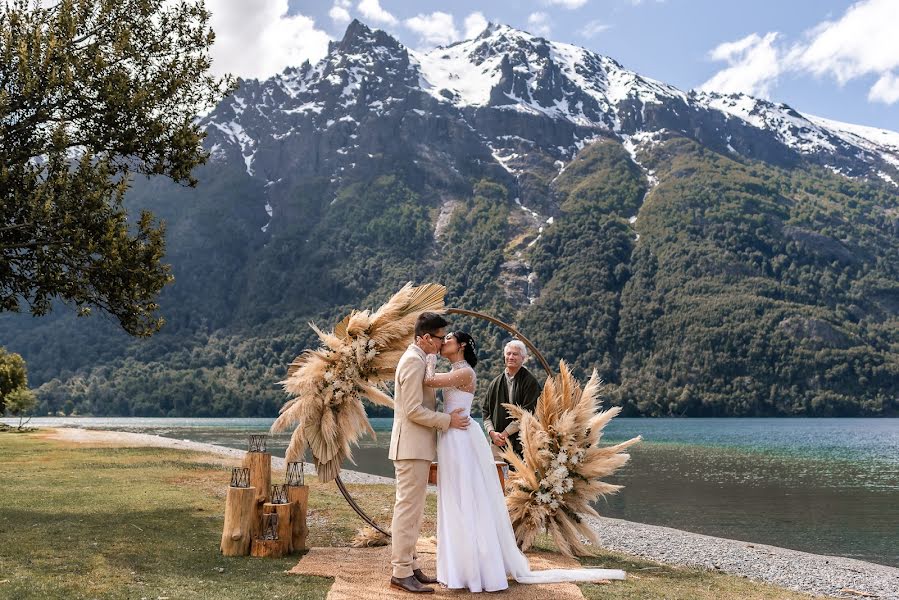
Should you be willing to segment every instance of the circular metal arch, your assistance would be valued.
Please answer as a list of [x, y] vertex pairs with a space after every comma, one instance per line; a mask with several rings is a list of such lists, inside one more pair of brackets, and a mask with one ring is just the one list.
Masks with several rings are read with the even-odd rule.
[[548, 376], [552, 376], [553, 373], [546, 360], [529, 339], [528, 339], [515, 328], [489, 315], [482, 313], [465, 309], [449, 308], [445, 313], [452, 314], [457, 314], [465, 316], [469, 316], [482, 319], [500, 327], [510, 333], [525, 344], [528, 349], [538, 360]]
[[[544, 357], [530, 341], [515, 328], [489, 315], [471, 310], [455, 308], [449, 308], [444, 311], [448, 314], [455, 314], [482, 319], [500, 327], [522, 341], [529, 350], [538, 360], [548, 376], [552, 377], [553, 373]], [[378, 525], [354, 500], [342, 481], [339, 474], [334, 478], [338, 489], [352, 509], [370, 526], [387, 537], [391, 537], [390, 533]]]

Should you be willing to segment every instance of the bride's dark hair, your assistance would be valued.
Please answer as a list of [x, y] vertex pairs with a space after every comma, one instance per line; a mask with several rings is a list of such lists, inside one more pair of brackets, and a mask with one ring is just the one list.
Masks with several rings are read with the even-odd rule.
[[450, 334], [460, 345], [464, 344], [463, 355], [464, 360], [473, 368], [475, 367], [478, 361], [476, 353], [476, 345], [471, 335], [463, 331], [455, 331]]

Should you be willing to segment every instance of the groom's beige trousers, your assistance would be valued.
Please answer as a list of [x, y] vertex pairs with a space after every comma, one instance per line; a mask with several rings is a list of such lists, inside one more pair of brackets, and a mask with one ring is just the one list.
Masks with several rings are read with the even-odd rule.
[[436, 412], [435, 390], [423, 386], [426, 366], [426, 354], [413, 343], [405, 352], [398, 363], [395, 377], [394, 420], [388, 457], [394, 462], [396, 477], [396, 500], [392, 525], [392, 558], [393, 576], [399, 578], [410, 577], [419, 566], [415, 553], [415, 546], [418, 539], [423, 518], [430, 462], [436, 457], [437, 430], [447, 431], [452, 417], [448, 414]]
[[392, 554], [391, 559], [394, 577], [402, 578], [412, 576], [413, 570], [421, 568], [414, 549], [418, 539], [422, 523], [427, 491], [427, 484], [431, 460], [410, 459], [394, 461], [396, 480], [396, 499], [391, 529], [392, 539]]

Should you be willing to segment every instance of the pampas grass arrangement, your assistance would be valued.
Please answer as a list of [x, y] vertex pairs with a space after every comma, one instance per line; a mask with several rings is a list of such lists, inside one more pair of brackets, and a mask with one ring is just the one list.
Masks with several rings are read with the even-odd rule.
[[386, 383], [393, 379], [399, 359], [412, 341], [417, 317], [424, 311], [443, 312], [446, 287], [436, 284], [427, 284], [416, 287], [408, 283], [375, 312], [354, 311], [337, 324], [332, 332], [324, 332], [310, 322], [323, 345], [318, 349], [305, 351], [290, 364], [287, 378], [279, 384], [293, 397], [285, 403], [270, 430], [273, 434], [295, 427], [286, 454], [286, 461], [296, 461], [309, 444], [320, 482], [332, 481], [338, 474], [345, 459], [352, 459], [351, 445], [366, 433], [376, 437], [364, 410], [362, 398], [392, 408], [393, 400], [386, 392]]
[[353, 548], [375, 547], [386, 546], [390, 543], [390, 537], [369, 526], [358, 529], [350, 544]]
[[603, 447], [598, 446], [604, 426], [622, 410], [618, 406], [605, 411], [599, 410], [601, 382], [595, 370], [583, 391], [563, 360], [558, 375], [547, 379], [533, 414], [515, 405], [505, 404], [510, 416], [519, 420], [522, 453], [520, 457], [508, 446], [502, 455], [512, 466], [507, 484], [507, 505], [519, 545], [524, 551], [531, 547], [538, 533], [545, 530], [549, 533], [561, 553], [568, 556], [585, 556], [591, 554], [580, 541], [583, 537], [595, 545], [599, 543], [596, 534], [583, 520], [584, 515], [599, 516], [590, 504], [600, 497], [617, 491], [622, 487], [600, 481], [626, 463], [630, 457], [621, 451], [641, 440], [640, 436], [613, 446]]

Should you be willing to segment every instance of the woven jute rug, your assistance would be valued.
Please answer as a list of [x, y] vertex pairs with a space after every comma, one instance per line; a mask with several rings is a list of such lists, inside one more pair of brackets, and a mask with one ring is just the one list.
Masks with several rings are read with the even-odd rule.
[[[311, 549], [289, 573], [295, 574], [321, 576], [336, 578], [326, 598], [330, 600], [375, 600], [383, 598], [393, 598], [407, 600], [416, 595], [391, 588], [389, 582], [391, 571], [389, 546], [372, 548], [331, 547]], [[511, 580], [508, 590], [489, 594], [490, 598], [511, 598], [527, 600], [583, 600], [584, 596], [576, 584], [566, 583], [531, 585], [522, 585]], [[535, 570], [554, 568], [576, 568], [580, 566], [575, 560], [558, 555], [542, 553], [527, 553], [531, 567]], [[431, 575], [436, 574], [436, 538], [418, 540], [417, 550], [424, 572]], [[472, 598], [485, 599], [485, 594], [473, 594], [465, 590], [449, 590], [436, 583], [434, 596], [458, 599]]]

